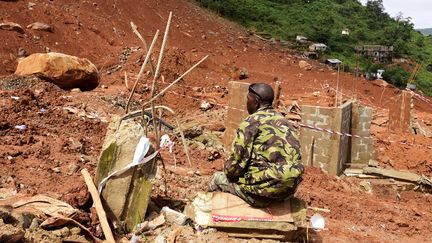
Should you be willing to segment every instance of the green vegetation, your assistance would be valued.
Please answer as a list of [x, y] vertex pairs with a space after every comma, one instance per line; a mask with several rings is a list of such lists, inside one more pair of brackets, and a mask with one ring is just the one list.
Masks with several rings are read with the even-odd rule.
[[[424, 92], [432, 96], [432, 73], [427, 71], [425, 67], [432, 63], [432, 36], [424, 36], [413, 28], [410, 18], [405, 18], [401, 15], [391, 18], [385, 11], [381, 0], [369, 0], [365, 7], [356, 0], [197, 0], [199, 4], [215, 11], [221, 15], [239, 23], [258, 34], [271, 36], [276, 39], [294, 41], [297, 35], [307, 36], [310, 41], [325, 43], [329, 48], [321, 58], [339, 58], [344, 64], [349, 66], [348, 70], [355, 70], [357, 62], [364, 72], [382, 68], [386, 70], [384, 77], [387, 81], [401, 87], [405, 86], [409, 75], [416, 63], [422, 63], [423, 67], [416, 79], [417, 86]], [[357, 58], [355, 48], [359, 45], [382, 45], [394, 47], [393, 58], [406, 58], [410, 61], [401, 65], [389, 63], [379, 63], [363, 58]], [[350, 33], [346, 35], [341, 34], [343, 29], [348, 29]], [[297, 45], [292, 46], [296, 48], [302, 49]]]

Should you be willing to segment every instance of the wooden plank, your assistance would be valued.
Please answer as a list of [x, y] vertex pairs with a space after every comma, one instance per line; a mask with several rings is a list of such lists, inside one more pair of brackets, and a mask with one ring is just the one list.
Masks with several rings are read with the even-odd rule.
[[115, 240], [112, 233], [110, 226], [109, 226], [105, 211], [102, 205], [101, 198], [100, 200], [99, 194], [87, 169], [82, 169], [81, 172], [87, 185], [89, 191], [93, 200], [99, 220], [101, 224], [102, 230], [105, 236], [107, 242], [111, 243], [115, 243]]

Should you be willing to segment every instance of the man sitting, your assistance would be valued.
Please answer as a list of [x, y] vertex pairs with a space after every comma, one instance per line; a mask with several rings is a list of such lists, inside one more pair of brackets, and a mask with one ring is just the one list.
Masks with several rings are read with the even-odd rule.
[[270, 85], [262, 83], [256, 83], [249, 86], [249, 92], [247, 96], [247, 108], [249, 115], [239, 126], [236, 132], [232, 147], [232, 152], [229, 158], [224, 165], [224, 172], [216, 172], [213, 176], [209, 184], [209, 191], [222, 191], [231, 193], [238, 196], [251, 205], [257, 207], [265, 207], [272, 201], [281, 201], [292, 196], [301, 180], [304, 169], [300, 162], [301, 157], [299, 141], [296, 137], [294, 129], [283, 115], [275, 111], [272, 105], [274, 97], [274, 92]]

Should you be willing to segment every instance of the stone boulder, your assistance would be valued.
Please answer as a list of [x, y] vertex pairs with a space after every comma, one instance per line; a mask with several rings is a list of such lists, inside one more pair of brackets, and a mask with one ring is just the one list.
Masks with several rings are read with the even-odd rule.
[[85, 91], [91, 90], [97, 87], [99, 83], [99, 75], [96, 66], [87, 59], [68, 55], [60, 53], [50, 52], [52, 53], [35, 53], [21, 60], [18, 64], [15, 74], [20, 76], [33, 75], [53, 83], [64, 89], [68, 89], [79, 88]]

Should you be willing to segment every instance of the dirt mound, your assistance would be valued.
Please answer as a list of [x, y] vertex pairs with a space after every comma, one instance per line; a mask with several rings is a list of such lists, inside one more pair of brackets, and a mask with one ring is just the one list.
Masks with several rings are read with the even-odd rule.
[[87, 168], [93, 171], [96, 165], [102, 140], [105, 132], [106, 124], [98, 120], [83, 118], [74, 114], [70, 114], [62, 108], [70, 99], [65, 91], [52, 84], [40, 80], [35, 83], [25, 87], [0, 92], [0, 136], [2, 136], [0, 143], [1, 148], [0, 157], [2, 164], [0, 171], [3, 181], [8, 181], [20, 191], [32, 194], [49, 192], [56, 193], [75, 206], [82, 206], [87, 201], [86, 188], [84, 182], [76, 179], [79, 168]]

